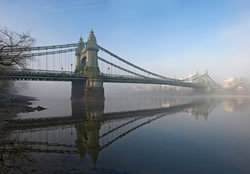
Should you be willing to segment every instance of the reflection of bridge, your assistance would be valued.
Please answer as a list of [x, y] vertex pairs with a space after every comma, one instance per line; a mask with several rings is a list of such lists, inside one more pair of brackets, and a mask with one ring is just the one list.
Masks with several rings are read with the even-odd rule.
[[[11, 138], [15, 145], [20, 146], [27, 152], [63, 153], [69, 153], [78, 154], [82, 157], [89, 154], [95, 164], [98, 157], [98, 153], [105, 148], [106, 148], [121, 138], [138, 129], [150, 123], [168, 115], [179, 112], [187, 112], [196, 115], [200, 115], [204, 114], [205, 119], [214, 106], [213, 101], [203, 100], [198, 101], [195, 101], [172, 106], [166, 108], [148, 109], [132, 111], [109, 113], [102, 114], [104, 107], [101, 103], [97, 103], [93, 108], [93, 103], [87, 103], [79, 102], [77, 105], [74, 101], [72, 105], [76, 111], [72, 110], [72, 117], [59, 117], [40, 119], [12, 120], [6, 126], [6, 130], [11, 133]], [[85, 109], [79, 109], [85, 107]]]
[[[104, 48], [98, 45], [93, 31], [91, 31], [87, 42], [84, 43], [82, 37], [79, 42], [80, 43], [37, 47], [32, 47], [22, 51], [26, 51], [24, 56], [33, 58], [29, 63], [28, 69], [14, 69], [3, 72], [0, 73], [0, 79], [9, 80], [20, 80], [53, 81], [85, 81], [81, 85], [82, 88], [87, 89], [99, 89], [103, 87], [103, 82], [116, 83], [132, 83], [155, 84], [169, 85], [205, 89], [211, 90], [216, 88], [219, 86], [209, 77], [208, 73], [201, 75], [197, 74], [191, 77], [182, 80], [170, 78], [154, 73], [127, 61]], [[4, 51], [9, 57], [12, 53], [13, 49], [6, 48]], [[75, 52], [76, 58], [74, 63], [72, 59], [72, 52]], [[72, 71], [72, 66], [75, 65], [75, 72]], [[100, 55], [97, 55], [98, 51], [102, 51]], [[72, 83], [73, 86], [80, 84]], [[15, 50], [22, 50], [22, 48], [19, 48]], [[42, 67], [43, 64], [46, 67]]]

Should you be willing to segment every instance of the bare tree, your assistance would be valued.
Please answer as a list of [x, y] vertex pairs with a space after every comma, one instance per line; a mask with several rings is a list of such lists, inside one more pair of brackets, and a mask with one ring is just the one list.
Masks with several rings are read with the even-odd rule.
[[16, 67], [24, 67], [28, 60], [32, 58], [27, 56], [26, 57], [27, 53], [30, 53], [30, 48], [34, 43], [35, 41], [33, 37], [31, 37], [29, 33], [21, 33], [21, 34], [11, 31], [6, 27], [2, 28], [0, 28], [0, 70], [3, 69], [11, 67], [15, 68]]

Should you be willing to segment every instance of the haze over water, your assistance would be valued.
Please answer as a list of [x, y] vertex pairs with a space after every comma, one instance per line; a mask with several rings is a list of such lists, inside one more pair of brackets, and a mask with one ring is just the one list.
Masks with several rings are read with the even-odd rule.
[[[249, 105], [250, 101], [249, 97], [188, 97], [152, 96], [146, 92], [136, 95], [129, 95], [122, 93], [115, 95], [106, 89], [104, 104], [71, 103], [70, 96], [70, 84], [44, 84], [39, 94], [34, 95], [30, 87], [34, 89], [37, 84], [34, 83], [20, 93], [37, 96], [39, 100], [33, 104], [49, 108], [39, 113], [23, 113], [18, 115], [17, 119], [23, 120], [16, 123], [9, 124], [7, 141], [14, 142], [17, 153], [5, 156], [15, 158], [14, 165], [18, 166], [24, 171], [32, 173], [131, 173], [172, 173], [176, 174], [183, 173], [200, 173], [205, 174], [218, 173], [250, 173], [250, 168], [248, 164], [250, 157], [250, 137], [249, 133], [250, 113]], [[30, 118], [34, 118], [41, 121], [26, 121]], [[96, 115], [95, 119], [90, 119], [89, 115]], [[20, 172], [18, 168], [12, 168], [16, 173]], [[43, 90], [49, 92], [43, 97]], [[52, 117], [58, 117], [53, 121]], [[52, 95], [56, 97], [47, 97]]]

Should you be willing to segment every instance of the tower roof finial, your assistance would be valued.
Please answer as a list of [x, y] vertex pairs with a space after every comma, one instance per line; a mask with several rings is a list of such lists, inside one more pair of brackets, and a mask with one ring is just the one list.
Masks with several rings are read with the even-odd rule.
[[84, 48], [85, 47], [82, 36], [82, 34], [81, 32], [80, 38], [78, 42], [75, 54], [77, 56], [79, 56], [81, 52]]
[[91, 28], [90, 33], [92, 35], [94, 35], [94, 31], [93, 28]]
[[91, 30], [89, 34], [88, 40], [94, 40], [96, 43], [96, 40], [93, 29], [92, 27]]
[[83, 43], [83, 39], [82, 34], [80, 36], [79, 43]]

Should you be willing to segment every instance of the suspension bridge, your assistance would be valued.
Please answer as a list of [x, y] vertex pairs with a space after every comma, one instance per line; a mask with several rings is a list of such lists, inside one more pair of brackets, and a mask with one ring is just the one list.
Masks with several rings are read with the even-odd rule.
[[[195, 74], [194, 76], [183, 79], [178, 79], [166, 77], [145, 69], [132, 63], [108, 50], [97, 44], [96, 38], [92, 29], [87, 40], [85, 43], [81, 37], [78, 43], [66, 44], [25, 48], [17, 48], [15, 49], [24, 51], [23, 56], [28, 58], [27, 64], [26, 68], [22, 68], [8, 69], [10, 70], [0, 72], [0, 80], [20, 80], [43, 81], [67, 81], [76, 82], [82, 81], [83, 83], [79, 86], [80, 83], [72, 83], [72, 87], [77, 84], [78, 88], [83, 88], [86, 90], [90, 89], [92, 90], [103, 88], [103, 83], [128, 83], [151, 84], [168, 85], [194, 88], [199, 89], [213, 90], [219, 88], [219, 85], [209, 76], [207, 72], [204, 74]], [[11, 55], [13, 50], [14, 49], [7, 48], [3, 50], [6, 55]]]

